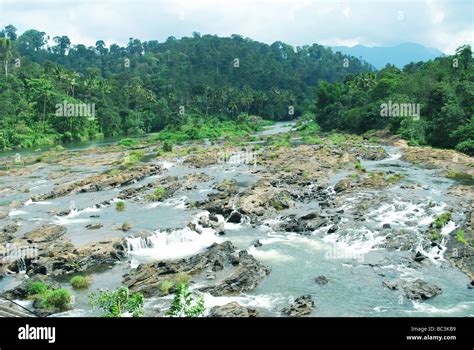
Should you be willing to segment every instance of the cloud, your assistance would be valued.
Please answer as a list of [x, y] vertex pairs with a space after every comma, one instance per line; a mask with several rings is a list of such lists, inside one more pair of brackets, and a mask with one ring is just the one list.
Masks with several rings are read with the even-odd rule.
[[80, 0], [73, 2], [66, 0], [0, 0], [0, 26], [14, 24], [21, 32], [31, 28], [44, 31], [52, 37], [59, 35], [68, 35], [72, 42], [93, 45], [100, 38], [108, 44], [115, 43], [125, 45], [130, 37], [146, 40], [164, 41], [169, 36], [181, 37], [190, 35], [194, 32], [224, 36], [239, 34], [263, 42], [283, 41], [295, 46], [316, 43], [327, 45], [356, 44], [387, 46], [407, 42], [417, 42], [429, 47], [435, 47], [447, 53], [452, 53], [458, 44], [473, 43], [473, 2], [469, 0], [417, 0], [413, 1], [355, 0], [336, 1], [320, 0], [132, 0]]

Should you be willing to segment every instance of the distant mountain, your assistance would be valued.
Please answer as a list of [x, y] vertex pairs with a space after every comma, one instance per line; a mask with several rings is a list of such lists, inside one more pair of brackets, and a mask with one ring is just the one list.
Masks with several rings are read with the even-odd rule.
[[426, 61], [444, 55], [444, 53], [435, 48], [428, 48], [422, 45], [414, 43], [404, 43], [396, 46], [386, 47], [370, 47], [359, 45], [352, 47], [338, 46], [330, 48], [335, 52], [339, 51], [344, 54], [348, 54], [362, 59], [376, 67], [378, 69], [382, 68], [388, 63], [393, 64], [399, 68], [403, 68], [407, 64], [411, 62]]

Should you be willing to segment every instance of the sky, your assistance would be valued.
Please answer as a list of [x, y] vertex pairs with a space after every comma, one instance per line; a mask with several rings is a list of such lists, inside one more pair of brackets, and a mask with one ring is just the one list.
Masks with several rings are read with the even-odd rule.
[[353, 46], [359, 44], [370, 46], [390, 46], [408, 42], [414, 42], [452, 54], [456, 48], [464, 44], [474, 44], [474, 0], [346, 0], [342, 1], [316, 0], [84, 0], [0, 0], [0, 28], [12, 23], [21, 33], [28, 29], [35, 29], [46, 32], [50, 36], [67, 35], [74, 44], [94, 45], [97, 40], [104, 40], [108, 46], [114, 42], [125, 46], [130, 37], [146, 40], [165, 41], [170, 35], [178, 38], [191, 35], [195, 32], [225, 36], [237, 34], [270, 44], [276, 41], [282, 41], [297, 47], [314, 43], [330, 46]]

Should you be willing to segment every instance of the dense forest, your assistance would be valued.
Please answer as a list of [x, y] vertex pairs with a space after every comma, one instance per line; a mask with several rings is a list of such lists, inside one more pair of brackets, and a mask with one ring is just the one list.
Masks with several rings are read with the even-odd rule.
[[[314, 45], [295, 49], [281, 42], [268, 45], [235, 35], [229, 38], [198, 34], [178, 40], [170, 36], [164, 44], [153, 41], [144, 42], [131, 38], [126, 48], [112, 43], [108, 49], [102, 40], [97, 41], [96, 46], [72, 45], [67, 36], [52, 38], [56, 45], [48, 46], [46, 33], [30, 29], [18, 37], [14, 26], [9, 25], [2, 31], [1, 56], [5, 70], [0, 81], [1, 129], [0, 148], [23, 147], [61, 141], [65, 142], [105, 136], [134, 135], [159, 131], [168, 126], [175, 126], [188, 122], [188, 118], [237, 120], [240, 114], [255, 115], [271, 120], [291, 119], [300, 115], [311, 106], [318, 81], [339, 81], [350, 74], [373, 70], [371, 66], [352, 57], [335, 54], [322, 46]], [[71, 103], [95, 103], [96, 119], [56, 117], [55, 106], [64, 101]]]
[[[377, 72], [362, 73], [343, 82], [328, 83], [321, 82], [316, 94], [315, 114], [319, 125], [325, 130], [337, 129], [357, 133], [362, 133], [371, 129], [381, 129], [388, 128], [392, 133], [396, 133], [415, 145], [431, 145], [436, 147], [451, 148], [470, 154], [474, 154], [474, 74], [472, 52], [470, 46], [463, 46], [458, 49], [455, 56], [440, 57], [433, 61], [408, 64], [401, 70], [393, 66], [388, 66]], [[381, 104], [397, 104], [420, 105], [419, 116], [404, 115], [381, 116]]]
[[[474, 78], [471, 47], [460, 47], [455, 56], [447, 56], [425, 63], [413, 63], [400, 70], [390, 65], [378, 72], [367, 63], [316, 44], [295, 48], [279, 41], [269, 45], [236, 35], [226, 38], [196, 33], [181, 39], [171, 37], [162, 43], [131, 38], [126, 47], [113, 44], [108, 47], [99, 39], [95, 46], [73, 45], [67, 35], [49, 39], [46, 33], [31, 29], [20, 35], [12, 24], [0, 31], [0, 54], [3, 70], [0, 76], [0, 149], [36, 146], [111, 136], [144, 134], [194, 124], [228, 122], [238, 123], [245, 116], [255, 115], [273, 121], [294, 119], [304, 114], [316, 120], [323, 130], [339, 130], [360, 133], [373, 129], [388, 129], [415, 144], [454, 148], [472, 155], [474, 147], [474, 123], [472, 115]], [[390, 102], [421, 105], [420, 119], [409, 116], [381, 116], [381, 105]], [[95, 118], [57, 116], [57, 105], [65, 102], [76, 104], [94, 104]]]

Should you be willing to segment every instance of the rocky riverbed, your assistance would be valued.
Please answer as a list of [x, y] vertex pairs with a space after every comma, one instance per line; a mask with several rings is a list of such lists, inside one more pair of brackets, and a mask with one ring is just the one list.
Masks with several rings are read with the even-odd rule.
[[[174, 294], [173, 281], [185, 279], [193, 291], [204, 296], [207, 315], [215, 317], [304, 316], [474, 316], [473, 288], [474, 270], [473, 193], [474, 159], [453, 151], [410, 147], [396, 138], [380, 135], [378, 141], [349, 136], [342, 140], [324, 136], [316, 144], [304, 144], [290, 128], [277, 125], [273, 129], [237, 143], [221, 140], [214, 144], [203, 142], [175, 146], [172, 152], [162, 152], [159, 144], [145, 143], [137, 147], [144, 156], [134, 164], [128, 164], [132, 149], [111, 144], [93, 148], [26, 152], [21, 158], [10, 156], [0, 157], [0, 253], [4, 257], [0, 266], [0, 294], [34, 310], [36, 305], [27, 299], [25, 285], [33, 280], [41, 280], [55, 287], [71, 288], [75, 301], [72, 310], [51, 314], [55, 316], [98, 315], [87, 303], [87, 294], [99, 288], [116, 288], [122, 285], [145, 296], [147, 316], [164, 316]], [[89, 290], [75, 291], [67, 281], [75, 274], [87, 275], [93, 280]], [[278, 140], [288, 141], [286, 145], [278, 144]]]

